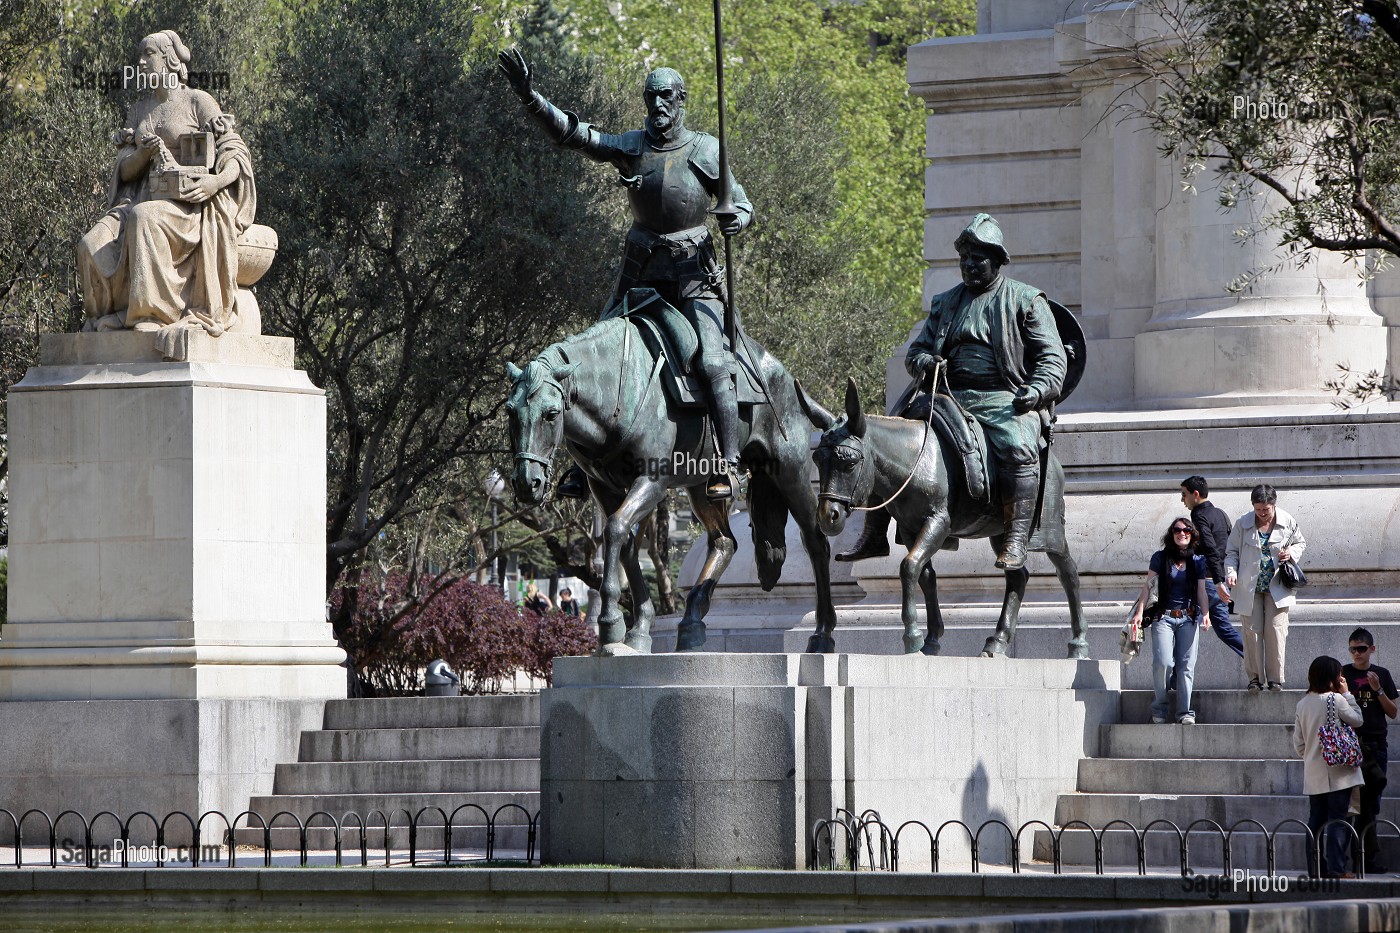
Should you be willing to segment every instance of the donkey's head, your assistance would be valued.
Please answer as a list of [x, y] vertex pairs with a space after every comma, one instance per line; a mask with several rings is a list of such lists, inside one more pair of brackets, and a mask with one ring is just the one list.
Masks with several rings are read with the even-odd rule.
[[834, 537], [840, 534], [852, 508], [868, 499], [874, 484], [873, 464], [864, 451], [867, 425], [854, 380], [849, 378], [846, 393], [846, 414], [839, 419], [807, 397], [798, 385], [798, 397], [802, 408], [810, 421], [823, 432], [819, 443], [812, 456], [819, 470], [818, 523], [824, 534]]

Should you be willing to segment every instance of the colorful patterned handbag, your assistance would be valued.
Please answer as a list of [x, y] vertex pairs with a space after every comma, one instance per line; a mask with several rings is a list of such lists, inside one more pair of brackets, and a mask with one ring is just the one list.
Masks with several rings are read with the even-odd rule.
[[1327, 698], [1328, 709], [1326, 721], [1319, 727], [1318, 733], [1324, 761], [1329, 765], [1354, 766], [1361, 765], [1362, 753], [1356, 733], [1349, 725], [1340, 721], [1335, 706], [1336, 694], [1329, 694]]

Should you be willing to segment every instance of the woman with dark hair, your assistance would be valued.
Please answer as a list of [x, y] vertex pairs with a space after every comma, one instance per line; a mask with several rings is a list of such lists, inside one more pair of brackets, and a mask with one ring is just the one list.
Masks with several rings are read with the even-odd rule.
[[[1248, 690], [1256, 692], [1266, 688], [1272, 691], [1282, 690], [1285, 676], [1285, 651], [1290, 609], [1295, 601], [1294, 591], [1283, 585], [1279, 571], [1284, 562], [1301, 559], [1306, 543], [1294, 517], [1276, 506], [1277, 492], [1271, 485], [1259, 484], [1251, 492], [1253, 511], [1239, 518], [1232, 527], [1226, 547], [1226, 584], [1242, 622], [1245, 672], [1249, 679]], [[1236, 589], [1237, 580], [1244, 584]]]
[[1176, 720], [1183, 725], [1195, 725], [1196, 717], [1191, 705], [1198, 628], [1209, 628], [1209, 619], [1204, 610], [1209, 605], [1205, 584], [1209, 576], [1204, 557], [1196, 553], [1200, 543], [1199, 533], [1188, 517], [1173, 520], [1162, 540], [1162, 548], [1152, 555], [1144, 585], [1134, 608], [1131, 622], [1135, 629], [1142, 624], [1148, 597], [1154, 581], [1160, 578], [1158, 599], [1149, 622], [1153, 656], [1154, 701], [1152, 705], [1153, 723], [1169, 722], [1170, 708], [1167, 685], [1174, 668], [1177, 695]]
[[[1308, 825], [1315, 838], [1329, 822], [1324, 841], [1324, 877], [1355, 877], [1346, 870], [1348, 834], [1340, 822], [1346, 819], [1355, 789], [1365, 783], [1359, 766], [1329, 765], [1324, 758], [1319, 731], [1333, 710], [1340, 721], [1354, 728], [1363, 725], [1363, 715], [1349, 691], [1340, 663], [1330, 656], [1319, 656], [1311, 663], [1308, 673], [1309, 689], [1297, 705], [1293, 733], [1295, 751], [1304, 761], [1303, 791], [1310, 797]], [[1316, 875], [1314, 850], [1309, 848], [1308, 859]]]

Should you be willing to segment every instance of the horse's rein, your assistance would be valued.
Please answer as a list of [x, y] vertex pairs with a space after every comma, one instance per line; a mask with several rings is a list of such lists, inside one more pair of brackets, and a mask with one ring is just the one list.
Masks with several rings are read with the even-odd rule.
[[[901, 495], [909, 485], [916, 474], [929, 440], [933, 432], [931, 428], [934, 410], [933, 401], [931, 397], [928, 420], [924, 424], [924, 433], [918, 455], [913, 463], [909, 474], [901, 485], [888, 499], [876, 506], [850, 506], [851, 511], [876, 511], [885, 508]], [[931, 387], [931, 392], [936, 394], [940, 377], [944, 376], [945, 360], [940, 359], [936, 365]]]

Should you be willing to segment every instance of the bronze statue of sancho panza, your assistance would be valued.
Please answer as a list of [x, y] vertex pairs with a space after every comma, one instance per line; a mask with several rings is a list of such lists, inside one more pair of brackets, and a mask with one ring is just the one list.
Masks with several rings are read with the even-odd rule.
[[[643, 91], [647, 113], [644, 129], [611, 135], [554, 106], [532, 87], [531, 71], [520, 52], [513, 48], [499, 53], [499, 65], [529, 114], [554, 144], [615, 167], [628, 193], [633, 222], [626, 237], [620, 273], [602, 316], [607, 317], [617, 309], [630, 288], [649, 287], [682, 312], [694, 326], [700, 343], [698, 365], [721, 456], [735, 474], [739, 466], [739, 419], [734, 377], [735, 362], [726, 342], [724, 276], [706, 220], [721, 189], [719, 142], [713, 136], [684, 127], [686, 88], [681, 75], [671, 68], [657, 68], [647, 76]], [[722, 233], [736, 236], [750, 224], [754, 211], [742, 188], [730, 177], [733, 212], [715, 213]], [[724, 499], [734, 494], [730, 474], [716, 471], [707, 486], [707, 496]], [[559, 495], [586, 495], [581, 475], [575, 467], [560, 485]]]
[[[1079, 355], [1072, 370], [1051, 304], [1042, 290], [1002, 275], [1000, 269], [1011, 261], [997, 221], [979, 212], [954, 241], [963, 283], [933, 297], [924, 327], [907, 352], [906, 369], [920, 382], [946, 360], [947, 387], [960, 405], [980, 423], [999, 468], [998, 484], [1005, 528], [1004, 544], [995, 566], [1011, 570], [1023, 567], [1038, 499], [1041, 470], [1041, 440], [1055, 403], [1075, 384], [1084, 362]], [[852, 550], [836, 556], [847, 561], [888, 554], [888, 514], [882, 510], [869, 513], [862, 535]]]

